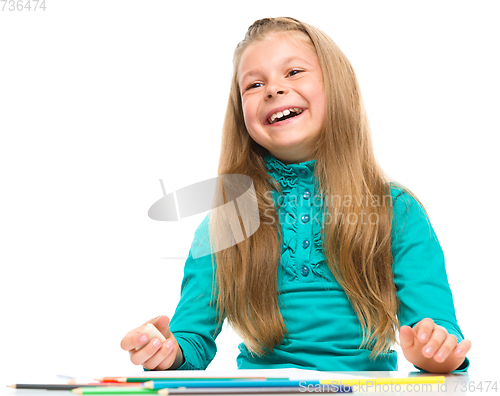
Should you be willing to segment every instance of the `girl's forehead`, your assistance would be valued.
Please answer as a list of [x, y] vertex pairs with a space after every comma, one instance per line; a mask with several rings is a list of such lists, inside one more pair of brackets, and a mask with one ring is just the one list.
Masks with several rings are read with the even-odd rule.
[[279, 31], [275, 32], [271, 32], [261, 39], [252, 44], [272, 45], [278, 42], [286, 42], [299, 47], [306, 45], [311, 49], [313, 49], [312, 43], [308, 37], [303, 33], [299, 31]]
[[[288, 31], [286, 32], [274, 32], [255, 42], [250, 44], [244, 51], [240, 59], [239, 68], [240, 71], [246, 67], [248, 63], [253, 63], [258, 59], [264, 62], [269, 61], [268, 56], [289, 58], [294, 53], [302, 53], [303, 56], [312, 57], [317, 57], [316, 52], [310, 40], [304, 33], [297, 31]], [[269, 52], [269, 49], [277, 49], [278, 45], [280, 51], [279, 53], [275, 51]]]

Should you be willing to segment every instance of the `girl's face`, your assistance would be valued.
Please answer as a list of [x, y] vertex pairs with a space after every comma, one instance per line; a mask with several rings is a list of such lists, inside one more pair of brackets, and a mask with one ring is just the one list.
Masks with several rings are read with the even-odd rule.
[[311, 160], [314, 140], [322, 130], [325, 118], [325, 98], [321, 70], [316, 52], [300, 38], [301, 32], [279, 32], [271, 35], [263, 41], [251, 44], [243, 53], [238, 70], [238, 79], [246, 127], [252, 139], [266, 149], [275, 157], [286, 163], [297, 163]]

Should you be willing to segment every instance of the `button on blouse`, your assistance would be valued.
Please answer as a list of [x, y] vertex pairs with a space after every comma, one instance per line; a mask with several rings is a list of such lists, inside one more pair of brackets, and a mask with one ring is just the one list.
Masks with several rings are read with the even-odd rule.
[[[284, 164], [269, 153], [265, 159], [269, 175], [280, 184], [283, 194], [280, 198], [277, 191], [273, 192], [276, 210], [280, 219], [283, 233], [282, 258], [278, 273], [278, 285], [285, 290], [313, 282], [331, 286], [333, 276], [328, 268], [323, 252], [323, 248], [321, 240], [321, 201], [311, 199], [317, 188], [314, 177], [314, 169], [315, 159], [297, 164]], [[302, 246], [301, 250], [296, 248]]]

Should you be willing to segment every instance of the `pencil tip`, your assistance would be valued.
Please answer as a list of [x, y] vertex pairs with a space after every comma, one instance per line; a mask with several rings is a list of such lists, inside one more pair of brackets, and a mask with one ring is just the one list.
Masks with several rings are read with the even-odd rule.
[[72, 379], [68, 381], [68, 383], [69, 385], [76, 384], [76, 379]]
[[82, 388], [76, 388], [72, 390], [73, 393], [81, 395], [82, 393]]
[[16, 388], [16, 385], [7, 385], [7, 387]]

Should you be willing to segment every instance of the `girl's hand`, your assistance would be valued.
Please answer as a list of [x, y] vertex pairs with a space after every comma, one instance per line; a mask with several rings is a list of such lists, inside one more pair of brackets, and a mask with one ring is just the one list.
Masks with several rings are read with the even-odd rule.
[[[131, 362], [136, 365], [141, 365], [145, 368], [151, 370], [163, 370], [170, 369], [174, 370], [181, 366], [184, 362], [184, 356], [173, 334], [171, 334], [169, 327], [169, 318], [163, 315], [152, 319], [128, 333], [122, 340], [120, 345], [123, 350], [128, 350], [130, 355]], [[154, 338], [149, 341], [149, 336], [141, 331], [143, 327], [146, 323], [151, 323], [162, 333], [166, 340], [162, 342], [159, 338]], [[146, 345], [138, 351], [134, 349]]]
[[457, 339], [454, 335], [450, 335], [444, 327], [435, 324], [433, 320], [429, 318], [425, 318], [419, 322], [412, 328], [409, 326], [402, 326], [399, 333], [400, 343], [403, 353], [407, 360], [416, 366], [431, 373], [448, 373], [460, 367], [471, 347], [471, 341], [465, 339], [457, 345]]

